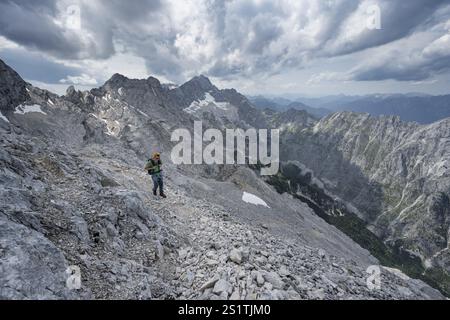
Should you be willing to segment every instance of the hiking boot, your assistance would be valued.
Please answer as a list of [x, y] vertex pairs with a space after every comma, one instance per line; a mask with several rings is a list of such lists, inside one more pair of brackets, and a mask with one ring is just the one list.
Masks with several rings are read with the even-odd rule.
[[155, 190], [153, 190], [153, 195], [156, 196], [157, 195], [157, 191]]
[[167, 197], [164, 193], [160, 193], [160, 195], [162, 198], [166, 198]]

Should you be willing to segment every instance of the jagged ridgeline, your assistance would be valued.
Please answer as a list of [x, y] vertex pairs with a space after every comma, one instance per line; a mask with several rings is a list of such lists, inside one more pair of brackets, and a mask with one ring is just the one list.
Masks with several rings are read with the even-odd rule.
[[[161, 84], [156, 78], [132, 79], [116, 74], [99, 88], [81, 92], [71, 86], [63, 97], [38, 88], [26, 82], [0, 59], [0, 299], [393, 299], [442, 299], [445, 288], [448, 269], [449, 187], [448, 176], [449, 120], [426, 126], [401, 122], [394, 118], [374, 118], [364, 114], [336, 113], [320, 119], [304, 110], [271, 111], [258, 109], [244, 96], [234, 89], [218, 89], [204, 76], [195, 77], [181, 86]], [[264, 179], [249, 165], [176, 165], [171, 162], [171, 133], [178, 128], [192, 129], [194, 122], [202, 120], [204, 129], [249, 128], [279, 128], [281, 133], [281, 158], [283, 162], [296, 161], [293, 168], [282, 162], [280, 174]], [[142, 168], [152, 151], [161, 152], [167, 199], [155, 198], [151, 192], [151, 179]], [[367, 283], [367, 266], [380, 266], [381, 286], [373, 290]], [[412, 278], [388, 266], [402, 269]]]

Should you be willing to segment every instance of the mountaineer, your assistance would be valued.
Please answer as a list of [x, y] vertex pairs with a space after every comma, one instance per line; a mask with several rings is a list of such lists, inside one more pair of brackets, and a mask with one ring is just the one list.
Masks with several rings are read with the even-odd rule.
[[156, 197], [158, 186], [159, 188], [159, 192], [161, 197], [166, 198], [166, 195], [164, 194], [163, 187], [163, 179], [161, 171], [162, 171], [161, 167], [162, 163], [160, 159], [160, 153], [155, 151], [152, 155], [151, 159], [148, 160], [146, 165], [145, 166], [145, 170], [149, 172], [147, 173], [152, 176], [153, 184], [153, 193]]

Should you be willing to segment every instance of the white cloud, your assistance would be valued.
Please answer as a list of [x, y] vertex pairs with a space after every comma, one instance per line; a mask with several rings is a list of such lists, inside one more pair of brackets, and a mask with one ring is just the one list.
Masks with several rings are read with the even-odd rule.
[[442, 57], [446, 57], [450, 56], [450, 34], [445, 34], [426, 46], [422, 52], [423, 56], [430, 59], [437, 59]]
[[344, 73], [332, 72], [321, 72], [323, 73], [314, 74], [311, 76], [307, 82], [308, 85], [314, 85], [319, 84], [323, 82], [328, 82], [345, 81], [349, 81], [350, 79], [348, 75]]
[[6, 38], [2, 36], [0, 36], [0, 51], [4, 50], [5, 49], [15, 49], [19, 47], [15, 42], [11, 41]]
[[69, 76], [65, 79], [61, 79], [59, 82], [63, 84], [70, 84], [88, 86], [94, 86], [98, 84], [96, 79], [86, 74], [82, 74], [78, 76]]
[[450, 70], [450, 35], [447, 27], [449, 22], [443, 22], [434, 27], [432, 30], [425, 30], [411, 35], [402, 39], [372, 50], [371, 56], [364, 58], [351, 70], [346, 74], [350, 79], [364, 81], [377, 81], [391, 79], [402, 81], [411, 81], [418, 83]]
[[89, 74], [100, 83], [105, 81], [110, 78], [113, 74], [118, 73], [130, 78], [135, 78], [139, 79], [146, 78], [150, 75], [146, 65], [145, 59], [137, 56], [131, 52], [119, 52], [108, 59], [102, 60], [87, 59], [82, 61], [71, 61], [69, 65], [85, 70], [89, 70]]
[[436, 79], [430, 79], [432, 80], [417, 81], [411, 83], [414, 85], [428, 85], [437, 83], [439, 81]]

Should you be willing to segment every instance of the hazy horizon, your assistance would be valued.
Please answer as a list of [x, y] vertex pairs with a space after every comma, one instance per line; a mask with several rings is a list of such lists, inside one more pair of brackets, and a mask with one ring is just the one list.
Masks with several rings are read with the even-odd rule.
[[[265, 92], [249, 93], [242, 91], [237, 87], [222, 87], [218, 86], [219, 89], [229, 89], [233, 88], [248, 97], [255, 97], [259, 96], [271, 99], [274, 98], [282, 98], [290, 100], [293, 100], [301, 98], [323, 98], [336, 96], [359, 97], [381, 95], [411, 95], [418, 96], [422, 95], [431, 96], [436, 96], [449, 95], [450, 93], [434, 94], [417, 91], [401, 92], [377, 92], [361, 94], [362, 93], [356, 94], [337, 93], [331, 94], [326, 93], [320, 94], [312, 94], [299, 92], [297, 93], [269, 93]], [[95, 86], [87, 86], [75, 84], [69, 84], [65, 85], [61, 84], [49, 84], [24, 78], [24, 80], [39, 88], [48, 90], [59, 95], [64, 95], [69, 87], [72, 86], [77, 90], [84, 91], [88, 91], [94, 88], [97, 88], [103, 85], [103, 82]], [[162, 84], [174, 84], [178, 86], [183, 84], [176, 84], [172, 82], [162, 82]], [[212, 83], [216, 85], [212, 80], [211, 78]]]

